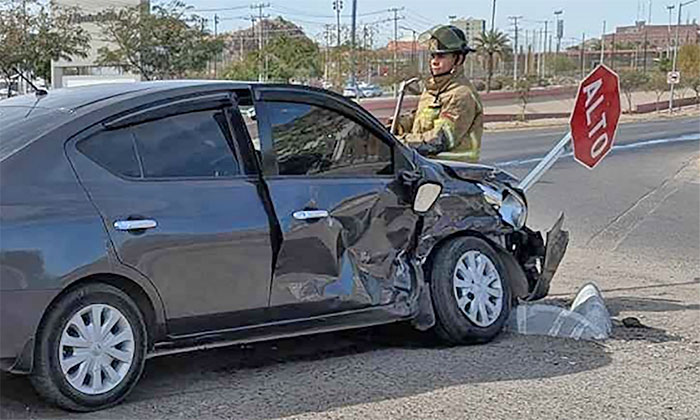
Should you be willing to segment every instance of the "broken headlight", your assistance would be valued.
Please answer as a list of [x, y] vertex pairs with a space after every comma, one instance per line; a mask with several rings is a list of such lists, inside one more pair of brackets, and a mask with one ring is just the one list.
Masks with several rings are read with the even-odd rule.
[[483, 191], [485, 200], [497, 210], [504, 221], [517, 229], [521, 229], [525, 225], [527, 218], [527, 207], [524, 201], [517, 192], [507, 187], [499, 188], [489, 185], [479, 184], [480, 189]]

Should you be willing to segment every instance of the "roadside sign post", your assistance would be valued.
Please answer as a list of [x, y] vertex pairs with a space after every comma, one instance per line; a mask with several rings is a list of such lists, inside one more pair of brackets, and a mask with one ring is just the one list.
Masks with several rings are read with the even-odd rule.
[[667, 83], [670, 85], [674, 85], [680, 83], [680, 72], [678, 71], [669, 71], [667, 74]]
[[601, 64], [588, 75], [580, 84], [570, 119], [570, 130], [520, 183], [518, 187], [525, 192], [539, 180], [542, 176], [568, 149], [570, 142], [573, 146], [575, 160], [590, 169], [594, 168], [607, 154], [612, 148], [621, 111], [619, 89], [619, 77], [606, 66]]

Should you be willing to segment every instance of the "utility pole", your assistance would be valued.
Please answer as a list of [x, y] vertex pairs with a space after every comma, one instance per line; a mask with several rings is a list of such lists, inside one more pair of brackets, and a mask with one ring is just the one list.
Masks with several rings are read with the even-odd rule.
[[269, 15], [263, 15], [263, 9], [270, 7], [269, 3], [262, 3], [258, 4], [251, 5], [251, 9], [258, 9], [258, 16], [251, 19], [257, 19], [259, 28], [258, 29], [259, 36], [258, 37], [258, 45], [259, 55], [258, 59], [259, 63], [259, 72], [258, 81], [263, 82], [267, 79], [265, 72], [265, 61], [267, 61], [263, 58], [264, 40], [264, 36], [263, 19], [269, 17]]
[[[214, 34], [215, 38], [218, 37], [218, 28], [219, 18], [218, 14], [214, 14]], [[214, 77], [216, 80], [217, 76], [217, 68], [218, 54], [217, 54], [214, 59]]]
[[647, 46], [648, 42], [647, 39], [648, 35], [648, 31], [646, 26], [645, 24], [644, 31], [644, 39], [643, 44], [644, 42], [643, 49], [643, 71], [645, 75], [647, 71], [647, 53], [648, 49]]
[[519, 57], [518, 50], [518, 20], [523, 18], [521, 16], [509, 16], [509, 19], [513, 21], [514, 29], [515, 33], [514, 38], [515, 43], [514, 47], [514, 69], [513, 78], [514, 82], [517, 82], [518, 76], [518, 61]]
[[529, 75], [530, 71], [529, 66], [530, 46], [528, 38], [528, 30], [525, 30], [525, 54], [524, 65], [524, 69], [523, 73], [527, 76]]
[[556, 10], [555, 12], [554, 10], [555, 20], [557, 29], [557, 35], [556, 54], [558, 55], [560, 51], [561, 43], [561, 39], [563, 35], [563, 25], [560, 21], [560, 15], [564, 12], [561, 10]]
[[394, 82], [393, 86], [394, 96], [396, 96], [397, 92], [398, 64], [397, 60], [398, 40], [398, 20], [403, 19], [403, 16], [399, 17], [397, 12], [404, 10], [403, 6], [402, 8], [392, 8], [388, 11], [393, 12], [394, 16], [392, 20], [394, 21], [394, 37], [393, 60], [393, 70]]
[[330, 44], [331, 24], [325, 24], [324, 27], [325, 49], [324, 70], [324, 81], [328, 81], [329, 74], [330, 48]]
[[[604, 59], [605, 43], [604, 44], [605, 37], [604, 39], [606, 28], [606, 22], [607, 21], [603, 20], [603, 28], [601, 36], [601, 41], [600, 64], [604, 64]], [[646, 36], [646, 31], [645, 34]]]
[[341, 11], [343, 7], [343, 0], [334, 0], [333, 3], [333, 8], [336, 12], [337, 24], [336, 26], [337, 30], [336, 47], [340, 47], [341, 41], [341, 36], [340, 17]]
[[[682, 7], [693, 3], [698, 0], [691, 0], [684, 3], [679, 2], [678, 7], [678, 17], [675, 36], [672, 70], [675, 74], [677, 67], [677, 59], [679, 47], [679, 28], [681, 24]], [[671, 84], [669, 103], [669, 112], [673, 113], [674, 88], [675, 84]]]
[[342, 67], [341, 65], [342, 55], [340, 51], [341, 41], [341, 36], [340, 17], [341, 11], [343, 7], [343, 0], [333, 0], [333, 8], [336, 13], [336, 17], [337, 21], [336, 28], [337, 33], [336, 38], [336, 45], [338, 57], [336, 62], [337, 70], [338, 81], [342, 84]]
[[582, 35], [581, 50], [581, 64], [580, 77], [582, 81], [585, 75], [584, 73], [585, 69], [585, 31]]
[[496, 0], [493, 0], [492, 7], [492, 11], [491, 28], [491, 32], [493, 32], [495, 28], [495, 23], [496, 5]]
[[411, 56], [411, 65], [418, 74], [420, 70], [416, 68], [416, 56], [417, 48], [416, 50], [417, 36], [417, 31], [412, 28], [407, 27], [403, 26], [400, 26], [400, 29], [409, 31], [412, 33]]
[[669, 13], [668, 32], [668, 43], [667, 54], [667, 58], [671, 56], [671, 47], [672, 43], [671, 34], [672, 14], [672, 11], [675, 7], [675, 5], [668, 5], [667, 8]]
[[544, 22], [544, 32], [543, 47], [544, 53], [542, 66], [543, 68], [543, 77], [546, 77], [547, 72], [546, 67], [546, 60], [548, 51], [547, 50], [548, 28], [548, 22], [546, 19]]
[[357, 85], [356, 78], [356, 28], [357, 6], [357, 0], [352, 0], [352, 12], [351, 35], [351, 77], [353, 85]]

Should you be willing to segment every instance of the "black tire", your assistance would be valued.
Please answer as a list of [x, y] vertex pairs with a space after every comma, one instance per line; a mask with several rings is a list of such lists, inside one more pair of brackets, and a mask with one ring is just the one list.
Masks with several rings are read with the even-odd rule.
[[[439, 249], [433, 261], [430, 277], [431, 294], [436, 315], [436, 322], [434, 330], [438, 337], [448, 344], [452, 345], [468, 343], [484, 343], [489, 341], [499, 334], [510, 313], [512, 298], [512, 294], [510, 284], [505, 267], [498, 254], [489, 243], [482, 239], [475, 237], [462, 237], [451, 240]], [[490, 259], [500, 278], [503, 295], [500, 313], [492, 324], [485, 326], [480, 326], [470, 320], [458, 305], [454, 290], [453, 277], [458, 260], [468, 251], [477, 251]]]
[[[33, 370], [30, 379], [37, 392], [50, 402], [64, 409], [83, 412], [103, 409], [117, 404], [127, 396], [139, 379], [144, 367], [148, 338], [143, 316], [138, 307], [127, 294], [115, 287], [100, 283], [92, 283], [81, 286], [61, 297], [50, 309], [37, 334]], [[103, 304], [111, 306], [123, 314], [132, 330], [134, 341], [134, 352], [131, 364], [124, 376], [113, 389], [103, 393], [92, 395], [80, 391], [71, 385], [65, 377], [61, 369], [59, 357], [61, 335], [68, 322], [80, 310], [93, 304]]]

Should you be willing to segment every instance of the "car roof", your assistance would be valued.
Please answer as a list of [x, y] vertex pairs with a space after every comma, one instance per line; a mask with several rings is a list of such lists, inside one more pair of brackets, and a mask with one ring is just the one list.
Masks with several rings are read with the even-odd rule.
[[31, 94], [14, 97], [0, 101], [0, 126], [3, 130], [0, 134], [0, 161], [20, 150], [45, 133], [74, 118], [79, 111], [101, 107], [112, 99], [129, 96], [138, 96], [183, 88], [219, 86], [223, 88], [233, 89], [250, 87], [252, 83], [244, 82], [197, 80], [177, 80], [173, 81], [134, 82], [101, 84], [50, 90], [44, 95]]

